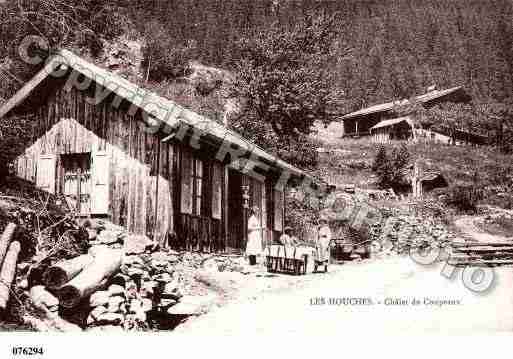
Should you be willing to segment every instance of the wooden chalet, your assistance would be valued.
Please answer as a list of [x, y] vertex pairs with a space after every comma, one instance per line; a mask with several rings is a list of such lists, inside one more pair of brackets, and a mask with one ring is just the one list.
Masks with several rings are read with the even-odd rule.
[[406, 116], [382, 121], [370, 128], [370, 132], [373, 142], [380, 143], [389, 143], [393, 141], [426, 142], [441, 144], [449, 144], [460, 145], [464, 144], [483, 145], [487, 144], [488, 140], [487, 136], [459, 129], [451, 130], [442, 126], [437, 126], [423, 127], [415, 121], [414, 116]]
[[469, 102], [470, 98], [463, 88], [462, 86], [441, 90], [433, 90], [427, 93], [417, 96], [410, 100], [406, 99], [375, 105], [344, 115], [340, 119], [343, 124], [344, 130], [343, 136], [355, 137], [366, 136], [370, 135], [371, 129], [382, 121], [394, 119], [398, 118], [397, 109], [415, 103], [420, 103], [424, 108], [429, 108], [443, 102]]
[[241, 250], [245, 249], [246, 227], [246, 208], [257, 206], [261, 210], [264, 242], [268, 242], [283, 231], [285, 211], [285, 185], [305, 184], [316, 189], [322, 184], [301, 170], [268, 153], [222, 125], [201, 116], [90, 63], [68, 51], [62, 50], [46, 61], [46, 66], [0, 108], [0, 119], [10, 116], [30, 116], [33, 120], [33, 135], [15, 161], [16, 175], [49, 192], [62, 195], [78, 215], [86, 217], [104, 217], [134, 233], [147, 235], [175, 248], [206, 251]]

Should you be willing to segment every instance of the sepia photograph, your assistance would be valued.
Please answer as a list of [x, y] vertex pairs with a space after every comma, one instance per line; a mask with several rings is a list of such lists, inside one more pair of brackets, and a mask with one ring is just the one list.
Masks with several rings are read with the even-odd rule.
[[[43, 340], [60, 332], [60, 342], [73, 337], [84, 353], [95, 348], [79, 338], [127, 338], [153, 337], [168, 343], [183, 335], [200, 340], [212, 335], [256, 340], [260, 336], [307, 338], [344, 332], [459, 335], [513, 333], [513, 0], [0, 0], [0, 334], [8, 357], [51, 357]], [[22, 333], [36, 339], [25, 345], [13, 339]]]

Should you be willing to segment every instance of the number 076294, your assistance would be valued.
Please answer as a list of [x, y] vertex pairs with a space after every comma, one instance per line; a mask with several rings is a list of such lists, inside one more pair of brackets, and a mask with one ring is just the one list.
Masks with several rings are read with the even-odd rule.
[[44, 353], [43, 347], [13, 347], [12, 350], [12, 354], [16, 356], [18, 355], [23, 356], [39, 355], [43, 355]]

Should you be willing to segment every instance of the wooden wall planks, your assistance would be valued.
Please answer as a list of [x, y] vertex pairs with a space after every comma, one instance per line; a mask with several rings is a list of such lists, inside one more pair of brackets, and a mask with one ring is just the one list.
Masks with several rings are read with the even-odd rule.
[[[17, 160], [17, 175], [30, 181], [35, 181], [37, 174], [37, 161], [43, 155], [57, 155], [56, 188], [62, 191], [63, 181], [63, 171], [58, 154], [91, 153], [92, 159], [98, 151], [105, 151], [109, 157], [108, 214], [113, 222], [123, 226], [134, 233], [151, 235], [164, 247], [168, 245], [198, 250], [224, 250], [227, 244], [228, 216], [228, 172], [226, 166], [222, 167], [221, 219], [212, 219], [212, 191], [211, 164], [209, 159], [204, 162], [204, 191], [206, 197], [202, 203], [205, 210], [198, 216], [180, 213], [180, 197], [181, 153], [188, 147], [173, 141], [162, 143], [159, 137], [144, 131], [140, 119], [106, 103], [95, 105], [87, 102], [85, 93], [75, 90], [55, 89], [48, 97], [47, 101], [37, 109], [33, 142]], [[267, 238], [272, 235], [273, 221], [272, 190], [266, 181], [265, 192], [260, 184], [251, 186], [255, 188], [254, 198], [261, 207], [267, 206]], [[262, 191], [267, 198], [262, 200]], [[244, 182], [251, 181], [245, 177]]]

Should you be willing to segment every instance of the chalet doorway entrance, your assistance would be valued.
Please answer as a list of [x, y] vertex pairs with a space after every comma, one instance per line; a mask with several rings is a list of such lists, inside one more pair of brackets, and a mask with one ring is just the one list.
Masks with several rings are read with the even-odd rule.
[[69, 207], [75, 211], [78, 216], [89, 216], [91, 212], [91, 157], [90, 153], [78, 153], [76, 154], [70, 154], [62, 155], [61, 159], [63, 174], [63, 181], [62, 192], [67, 202]]
[[244, 185], [243, 176], [240, 172], [229, 168], [228, 177], [228, 213], [227, 220], [228, 224], [227, 247], [228, 250], [233, 250], [239, 252], [245, 250], [245, 227], [244, 229], [246, 212], [243, 207], [243, 190], [242, 186]]

